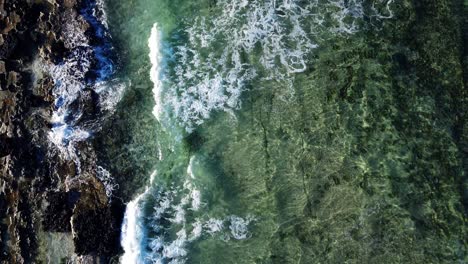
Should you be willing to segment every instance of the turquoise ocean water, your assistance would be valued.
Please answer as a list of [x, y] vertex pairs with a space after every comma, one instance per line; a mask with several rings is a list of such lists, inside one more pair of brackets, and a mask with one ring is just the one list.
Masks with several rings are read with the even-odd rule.
[[120, 263], [465, 263], [466, 259], [466, 177], [464, 164], [466, 139], [464, 109], [466, 98], [463, 83], [461, 17], [452, 1], [439, 1], [379, 0], [369, 1], [347, 0], [178, 0], [107, 0], [105, 9], [109, 27], [119, 59], [118, 77], [129, 84], [112, 120], [98, 137], [102, 151], [100, 155], [119, 184], [118, 195], [128, 201], [121, 238], [124, 251]]

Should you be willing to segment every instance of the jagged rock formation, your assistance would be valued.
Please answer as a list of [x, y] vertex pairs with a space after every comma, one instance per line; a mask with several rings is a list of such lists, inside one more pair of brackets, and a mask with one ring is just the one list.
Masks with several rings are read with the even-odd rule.
[[[0, 6], [0, 202], [0, 263], [38, 263], [50, 261], [50, 246], [43, 240], [48, 234], [67, 233], [73, 238], [74, 247], [79, 255], [88, 255], [75, 260], [84, 262], [98, 258], [105, 262], [120, 251], [118, 240], [123, 208], [117, 199], [111, 206], [103, 185], [96, 177], [97, 168], [95, 155], [91, 143], [83, 142], [77, 147], [82, 165], [80, 175], [77, 175], [77, 165], [72, 161], [65, 159], [48, 140], [48, 134], [52, 125], [50, 120], [54, 105], [53, 89], [55, 84], [51, 77], [36, 69], [42, 61], [59, 62], [68, 51], [62, 33], [67, 18], [64, 14], [78, 16], [83, 3], [73, 0], [0, 0]], [[84, 31], [89, 25], [82, 19]]]

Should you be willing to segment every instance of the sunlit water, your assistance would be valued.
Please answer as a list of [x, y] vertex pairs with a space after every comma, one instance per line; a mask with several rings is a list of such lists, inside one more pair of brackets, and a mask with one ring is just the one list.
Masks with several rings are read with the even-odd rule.
[[[385, 119], [372, 119], [372, 115], [395, 102], [389, 91], [386, 68], [377, 60], [360, 61], [357, 53], [365, 49], [365, 36], [381, 31], [385, 22], [393, 18], [393, 1], [376, 0], [370, 4], [355, 0], [303, 1], [295, 0], [249, 1], [162, 1], [148, 0], [120, 1], [108, 0], [106, 4], [109, 27], [122, 60], [122, 67], [117, 74], [129, 79], [131, 84], [119, 112], [120, 116], [128, 119], [128, 125], [119, 124], [120, 131], [129, 135], [124, 147], [113, 152], [130, 158], [116, 158], [113, 171], [120, 172], [138, 168], [127, 181], [139, 183], [123, 187], [132, 199], [127, 205], [120, 242], [125, 252], [120, 263], [313, 263], [323, 261], [338, 263], [348, 254], [355, 260], [385, 256], [379, 251], [367, 250], [375, 246], [373, 238], [379, 232], [373, 220], [376, 215], [408, 215], [409, 209], [400, 203], [396, 197], [376, 198], [355, 186], [373, 185], [384, 195], [394, 187], [389, 178], [413, 173], [407, 162], [405, 142], [395, 143], [393, 149], [384, 151], [387, 141], [401, 136], [395, 126]], [[407, 216], [395, 220], [391, 242], [385, 241], [396, 252], [405, 250], [393, 241], [407, 239], [406, 233], [417, 237], [416, 224]], [[347, 97], [345, 88], [358, 77], [346, 75], [353, 70], [362, 74], [364, 89], [358, 100], [340, 101], [339, 96]], [[371, 126], [379, 127], [381, 133], [370, 139], [366, 151], [359, 149]], [[455, 238], [447, 243], [455, 248], [458, 242]], [[372, 183], [366, 182], [370, 173], [375, 173]], [[361, 64], [372, 73], [359, 72]], [[384, 97], [385, 103], [368, 101]], [[333, 45], [341, 45], [342, 54]], [[364, 83], [373, 78], [375, 83]]]
[[[174, 3], [158, 1], [151, 2], [139, 1], [134, 3], [135, 15], [126, 24], [128, 32], [116, 32], [135, 41], [127, 44], [130, 59], [145, 51], [148, 57], [139, 61], [137, 67], [128, 64], [129, 73], [145, 70], [146, 78], [150, 78], [153, 84], [155, 128], [159, 131], [158, 138], [162, 153], [151, 182], [144, 192], [128, 204], [122, 231], [122, 245], [125, 251], [121, 263], [180, 263], [212, 254], [213, 261], [222, 257], [223, 253], [210, 250], [244, 247], [255, 244], [260, 249], [259, 256], [266, 253], [259, 243], [274, 232], [276, 219], [273, 212], [256, 212], [228, 197], [236, 188], [232, 186], [220, 186], [218, 172], [212, 168], [211, 161], [202, 153], [191, 153], [181, 139], [221, 111], [228, 114], [220, 117], [234, 124], [236, 120], [236, 111], [242, 108], [242, 95], [255, 85], [255, 90], [270, 89], [270, 85], [283, 86], [280, 96], [287, 100], [293, 100], [295, 76], [307, 70], [322, 37], [331, 34], [345, 37], [360, 30], [364, 11], [361, 3], [352, 1], [307, 2], [291, 1], [219, 1], [215, 4], [180, 2], [180, 14]], [[125, 4], [109, 3], [112, 8], [124, 8]], [[255, 256], [246, 254], [245, 261]]]

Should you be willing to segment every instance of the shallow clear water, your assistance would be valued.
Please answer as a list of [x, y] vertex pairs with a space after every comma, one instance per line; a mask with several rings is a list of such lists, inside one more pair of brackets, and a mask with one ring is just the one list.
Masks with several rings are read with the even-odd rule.
[[[422, 263], [436, 259], [441, 261], [462, 260], [464, 255], [460, 182], [463, 175], [461, 161], [450, 124], [453, 120], [445, 112], [453, 102], [435, 90], [423, 90], [416, 79], [419, 69], [407, 70], [395, 59], [396, 54], [404, 54], [405, 60], [417, 61], [418, 57], [392, 36], [407, 25], [403, 17], [406, 1], [300, 1], [296, 0], [256, 1], [187, 1], [139, 0], [125, 1], [107, 0], [106, 5], [110, 29], [121, 60], [117, 75], [131, 83], [118, 110], [112, 133], [101, 136], [111, 170], [121, 184], [121, 195], [132, 200], [128, 205], [122, 231], [123, 263], [343, 263], [375, 263], [397, 261]], [[442, 85], [458, 87], [456, 83], [440, 81]], [[442, 236], [441, 245], [434, 245]]]

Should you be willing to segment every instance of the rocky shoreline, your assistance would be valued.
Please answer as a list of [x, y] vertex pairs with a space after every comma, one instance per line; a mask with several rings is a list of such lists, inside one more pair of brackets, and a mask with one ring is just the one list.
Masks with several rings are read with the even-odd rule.
[[[80, 163], [67, 159], [47, 137], [53, 126], [52, 115], [56, 106], [53, 90], [56, 84], [51, 76], [40, 69], [46, 63], [59, 64], [71, 51], [64, 36], [70, 24], [79, 20], [80, 31], [93, 43], [92, 27], [80, 13], [88, 4], [96, 4], [92, 1], [68, 0], [0, 0], [0, 83], [0, 219], [0, 263], [46, 263], [51, 261], [51, 252], [55, 252], [52, 245], [45, 240], [47, 236], [61, 234], [73, 240], [73, 251], [57, 254], [61, 261], [73, 260], [78, 263], [101, 262], [106, 263], [120, 254], [121, 250], [119, 243], [120, 227], [123, 215], [124, 205], [118, 198], [110, 200], [106, 193], [106, 186], [97, 178], [98, 166], [96, 162], [96, 155], [91, 142], [85, 141], [79, 142], [74, 146]], [[78, 100], [80, 104], [85, 106], [85, 116], [97, 115], [99, 111], [93, 104], [94, 96], [91, 89], [80, 92]]]
[[[361, 262], [409, 261], [415, 263], [464, 261], [466, 253], [465, 225], [468, 208], [466, 85], [468, 81], [467, 18], [462, 17], [468, 6], [465, 1], [418, 1], [404, 0], [395, 5], [396, 18], [379, 31], [362, 31], [352, 39], [337, 38], [333, 45], [325, 46], [310, 69], [295, 80], [298, 100], [288, 104], [282, 99], [283, 86], [253, 91], [237, 115], [240, 122], [235, 127], [223, 113], [185, 138], [181, 159], [168, 157], [167, 165], [158, 167], [163, 180], [171, 181], [191, 169], [191, 156], [198, 155], [200, 161], [209, 166], [205, 173], [219, 189], [215, 194], [226, 192], [226, 202], [240, 212], [255, 212], [272, 218], [262, 226], [266, 238], [246, 247], [230, 247], [226, 244], [195, 248], [202, 262], [215, 258], [239, 260], [238, 256], [277, 263], [310, 258], [311, 262], [338, 263], [348, 258]], [[158, 149], [152, 115], [143, 109], [145, 102], [149, 110], [154, 105], [151, 90], [136, 88], [150, 86], [145, 78], [150, 68], [143, 66], [134, 79], [139, 81], [122, 102], [127, 107], [117, 110], [114, 122], [100, 122], [115, 102], [102, 103], [103, 94], [94, 85], [113, 69], [97, 45], [103, 45], [103, 27], [93, 6], [100, 5], [94, 0], [0, 0], [0, 263], [116, 263], [123, 252], [119, 242], [125, 202], [146, 179], [155, 161], [145, 155], [157, 153]], [[59, 99], [57, 87], [71, 76], [83, 84], [69, 99]], [[131, 44], [120, 43], [125, 51], [146, 41], [135, 41], [129, 31], [139, 32], [136, 26], [121, 36]], [[125, 23], [111, 23], [127, 28], [125, 19], [144, 12], [138, 11], [121, 14], [132, 5], [124, 5], [115, 11]], [[142, 48], [123, 64], [139, 64], [148, 51]], [[76, 53], [77, 61], [58, 78], [57, 67], [63, 66]], [[80, 131], [100, 132], [80, 140], [72, 137], [74, 128]], [[54, 117], [65, 104], [72, 116], [62, 113], [63, 120], [56, 121]], [[112, 195], [113, 183], [107, 182], [111, 178], [121, 187]], [[54, 130], [72, 135], [50, 136]], [[188, 160], [186, 166], [177, 167], [180, 160]], [[131, 65], [129, 72], [142, 66]], [[113, 177], [102, 166], [106, 164]]]

